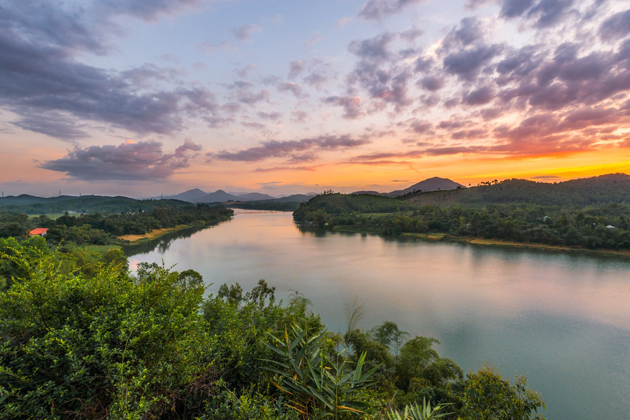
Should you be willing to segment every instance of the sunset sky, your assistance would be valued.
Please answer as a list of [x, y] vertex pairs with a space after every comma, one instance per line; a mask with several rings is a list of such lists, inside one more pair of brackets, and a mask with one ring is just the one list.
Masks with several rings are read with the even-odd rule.
[[614, 172], [630, 172], [630, 1], [594, 0], [223, 0], [0, 0], [0, 187], [6, 194], [117, 194], [140, 197], [177, 193], [197, 187], [206, 191], [261, 192], [276, 195], [308, 192], [400, 189], [431, 176], [447, 177], [465, 185], [514, 177], [550, 182]]

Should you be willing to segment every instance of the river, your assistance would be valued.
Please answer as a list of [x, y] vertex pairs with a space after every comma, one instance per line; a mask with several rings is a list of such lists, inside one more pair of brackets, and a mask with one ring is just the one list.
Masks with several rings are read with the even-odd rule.
[[194, 269], [203, 275], [211, 294], [222, 284], [238, 282], [248, 291], [262, 278], [277, 289], [277, 296], [286, 299], [293, 289], [299, 291], [312, 301], [314, 309], [331, 330], [345, 330], [344, 304], [356, 296], [365, 304], [366, 313], [359, 327], [368, 329], [385, 321], [393, 321], [410, 334], [435, 337], [442, 343], [436, 348], [442, 356], [453, 358], [467, 373], [490, 363], [511, 379], [517, 373], [526, 375], [529, 387], [541, 393], [546, 405], [544, 416], [550, 420], [630, 419], [630, 261], [622, 259], [579, 254], [388, 238], [359, 234], [317, 233], [300, 229], [294, 224], [290, 213], [237, 210], [233, 220], [208, 229], [174, 233], [128, 254], [132, 268], [139, 262], [164, 262], [168, 267], [177, 263], [176, 270]]

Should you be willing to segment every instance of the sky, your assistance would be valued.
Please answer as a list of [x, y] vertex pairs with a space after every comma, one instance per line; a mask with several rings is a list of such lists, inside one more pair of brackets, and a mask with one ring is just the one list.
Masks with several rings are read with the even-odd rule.
[[392, 191], [436, 175], [469, 185], [496, 179], [521, 178], [550, 182], [617, 172], [630, 173], [630, 0], [165, 0], [0, 0], [0, 187], [5, 195], [105, 194], [138, 197], [174, 194], [193, 188], [282, 195], [330, 190], [345, 192], [360, 190]]

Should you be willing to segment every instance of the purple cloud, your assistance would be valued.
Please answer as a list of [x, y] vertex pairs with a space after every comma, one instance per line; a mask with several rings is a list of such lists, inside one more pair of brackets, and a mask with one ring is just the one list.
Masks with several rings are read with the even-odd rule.
[[151, 181], [169, 179], [177, 170], [189, 167], [189, 159], [197, 152], [201, 151], [202, 147], [187, 139], [172, 153], [163, 153], [162, 148], [162, 143], [154, 141], [147, 141], [135, 143], [129, 142], [116, 146], [93, 146], [86, 148], [77, 147], [68, 153], [66, 157], [42, 163], [39, 167], [58, 172], [65, 172], [68, 177], [85, 181]]
[[[348, 135], [341, 136], [322, 136], [298, 140], [280, 141], [273, 140], [261, 143], [262, 145], [235, 152], [223, 151], [216, 153], [207, 154], [212, 158], [220, 160], [235, 161], [254, 162], [274, 158], [292, 158], [294, 162], [299, 161], [303, 161], [304, 153], [319, 150], [333, 150], [355, 148], [370, 143], [370, 141], [365, 139], [355, 139]], [[309, 161], [316, 156], [309, 154]]]
[[347, 96], [343, 97], [334, 96], [323, 99], [325, 100], [322, 100], [326, 103], [338, 106], [341, 106], [344, 110], [342, 117], [346, 119], [357, 119], [365, 116], [365, 112], [362, 109], [361, 105], [361, 101], [359, 97], [353, 97]]
[[381, 20], [397, 13], [410, 6], [424, 2], [426, 0], [369, 0], [358, 13], [358, 17], [365, 20]]

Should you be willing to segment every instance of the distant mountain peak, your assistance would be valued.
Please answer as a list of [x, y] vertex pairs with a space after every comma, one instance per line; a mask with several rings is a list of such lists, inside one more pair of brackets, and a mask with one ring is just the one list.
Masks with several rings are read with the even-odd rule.
[[195, 202], [199, 199], [208, 194], [207, 193], [197, 188], [192, 189], [179, 194], [166, 197], [168, 198], [175, 199], [183, 201], [191, 202]]
[[446, 178], [436, 177], [432, 177], [419, 182], [403, 190], [398, 190], [383, 194], [390, 197], [394, 197], [410, 193], [416, 191], [421, 191], [426, 192], [444, 190], [453, 190], [459, 188], [466, 188], [465, 186]]

